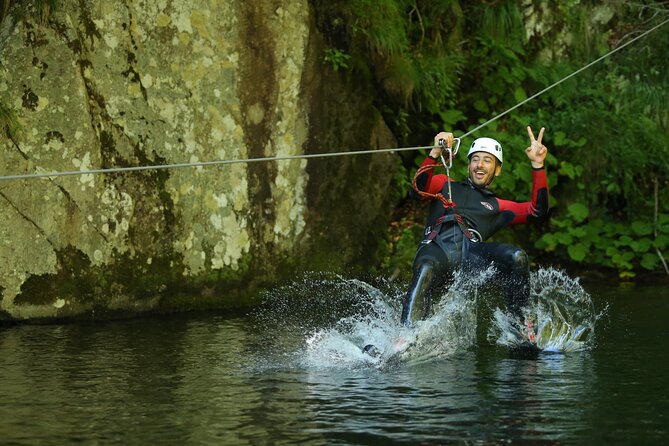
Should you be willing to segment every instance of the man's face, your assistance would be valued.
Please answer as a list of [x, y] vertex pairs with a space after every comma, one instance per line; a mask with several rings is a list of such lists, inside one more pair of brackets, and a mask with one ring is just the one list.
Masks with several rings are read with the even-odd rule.
[[471, 155], [469, 163], [469, 176], [472, 183], [478, 187], [484, 188], [488, 186], [501, 171], [501, 167], [494, 156], [486, 152], [476, 152]]

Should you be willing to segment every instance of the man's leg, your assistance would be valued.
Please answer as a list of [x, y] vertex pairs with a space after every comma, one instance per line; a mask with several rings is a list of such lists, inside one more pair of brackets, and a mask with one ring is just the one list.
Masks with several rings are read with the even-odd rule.
[[528, 257], [523, 250], [510, 244], [488, 243], [472, 243], [470, 246], [470, 256], [475, 263], [493, 264], [497, 269], [501, 279], [502, 287], [506, 300], [508, 310], [522, 321], [522, 309], [528, 304], [530, 291], [529, 282], [530, 274]]
[[414, 267], [414, 273], [410, 287], [402, 302], [402, 308], [401, 323], [406, 325], [412, 322], [426, 318], [430, 309], [432, 297], [431, 294], [435, 270], [435, 262], [427, 260]]
[[[436, 243], [421, 245], [416, 254], [413, 264], [413, 276], [409, 290], [402, 300], [402, 306], [401, 323], [406, 326], [410, 326], [414, 322], [424, 319], [429, 315], [434, 290], [444, 283], [447, 270], [443, 265], [448, 265], [448, 258]], [[362, 348], [362, 352], [373, 357], [378, 357], [381, 353], [374, 344], [367, 344]], [[402, 340], [399, 346], [406, 341]]]
[[429, 316], [430, 311], [434, 295], [434, 291], [443, 285], [452, 273], [448, 258], [438, 245], [434, 243], [430, 243], [419, 248], [413, 263], [413, 276], [409, 290], [403, 299], [402, 304], [401, 324], [409, 325], [413, 322], [423, 319]]
[[506, 297], [509, 310], [522, 321], [522, 309], [528, 304], [530, 295], [530, 279], [529, 260], [527, 254], [521, 249], [508, 245], [510, 248], [504, 255], [508, 269], [504, 274], [503, 283], [504, 292]]

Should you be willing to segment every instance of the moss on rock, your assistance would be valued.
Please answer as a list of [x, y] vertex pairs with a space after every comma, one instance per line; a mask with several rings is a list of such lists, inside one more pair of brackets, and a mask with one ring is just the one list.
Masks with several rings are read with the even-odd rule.
[[[324, 48], [306, 0], [281, 5], [269, 0], [248, 4], [240, 0], [219, 4], [203, 0], [172, 0], [141, 5], [128, 1], [112, 2], [64, 2], [43, 25], [28, 19], [18, 22], [0, 50], [0, 67], [12, 67], [0, 86], [19, 116], [24, 130], [12, 140], [0, 136], [4, 172], [65, 171], [326, 152], [345, 148], [389, 147], [395, 144], [364, 85], [352, 85], [320, 63]], [[236, 307], [255, 304], [257, 293], [299, 270], [318, 269], [336, 271], [374, 255], [392, 198], [393, 161], [386, 155], [288, 162], [76, 176], [7, 183], [0, 191], [0, 313], [16, 320], [107, 317], [144, 312]]]

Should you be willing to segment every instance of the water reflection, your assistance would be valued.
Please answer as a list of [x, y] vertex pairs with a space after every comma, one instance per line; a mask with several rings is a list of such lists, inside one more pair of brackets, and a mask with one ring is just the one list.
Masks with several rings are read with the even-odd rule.
[[73, 443], [168, 444], [347, 444], [400, 442], [417, 443], [471, 442], [476, 443], [529, 442], [583, 443], [588, 442], [660, 442], [668, 433], [669, 398], [664, 385], [669, 359], [666, 349], [660, 348], [669, 331], [665, 322], [669, 305], [663, 296], [647, 295], [642, 299], [637, 290], [633, 297], [606, 294], [611, 310], [608, 322], [598, 334], [598, 346], [590, 351], [541, 355], [535, 360], [512, 359], [504, 348], [481, 341], [451, 356], [417, 364], [399, 364], [381, 369], [361, 364], [310, 367], [304, 360], [307, 333], [320, 323], [316, 321], [306, 329], [290, 318], [288, 326], [258, 324], [258, 317], [189, 316], [87, 324], [12, 327], [0, 329], [0, 443], [57, 445]]
[[[178, 387], [180, 364], [174, 361], [176, 348], [180, 343], [186, 321], [174, 320], [175, 326], [158, 328], [157, 324], [117, 323], [94, 325], [33, 326], [17, 327], [2, 331], [0, 337], [0, 354], [4, 361], [2, 369], [3, 386], [0, 395], [5, 407], [20, 407], [25, 413], [12, 412], [10, 417], [2, 417], [14, 424], [9, 425], [18, 434], [28, 426], [33, 430], [59, 433], [44, 440], [53, 444], [84, 439], [92, 432], [104, 432], [107, 439], [147, 432], [141, 421], [149, 406], [141, 403], [151, 401], [150, 409], [169, 416], [170, 408], [175, 404], [174, 389]], [[173, 432], [178, 438], [182, 434], [177, 427]], [[128, 404], [129, 400], [141, 404]]]
[[590, 354], [586, 352], [572, 354], [542, 354], [537, 360], [521, 360], [505, 359], [491, 363], [492, 375], [496, 380], [491, 384], [492, 392], [491, 408], [496, 415], [496, 420], [503, 437], [531, 440], [547, 440], [566, 441], [572, 436], [574, 431], [585, 428], [588, 405], [583, 402], [595, 382], [594, 363]]

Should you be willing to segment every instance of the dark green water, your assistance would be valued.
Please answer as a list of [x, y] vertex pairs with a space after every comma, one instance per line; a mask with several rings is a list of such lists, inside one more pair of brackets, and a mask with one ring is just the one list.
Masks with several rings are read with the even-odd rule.
[[662, 287], [631, 288], [589, 289], [597, 308], [609, 308], [597, 324], [594, 346], [583, 352], [544, 354], [535, 359], [512, 359], [504, 348], [481, 342], [446, 359], [385, 368], [310, 364], [303, 359], [304, 339], [295, 339], [280, 322], [269, 323], [267, 317], [208, 315], [155, 318], [88, 324], [0, 327], [0, 445], [122, 444], [126, 445], [181, 444], [437, 444], [460, 441], [475, 444], [517, 443], [596, 444], [660, 444], [669, 440], [668, 340], [669, 293]]

